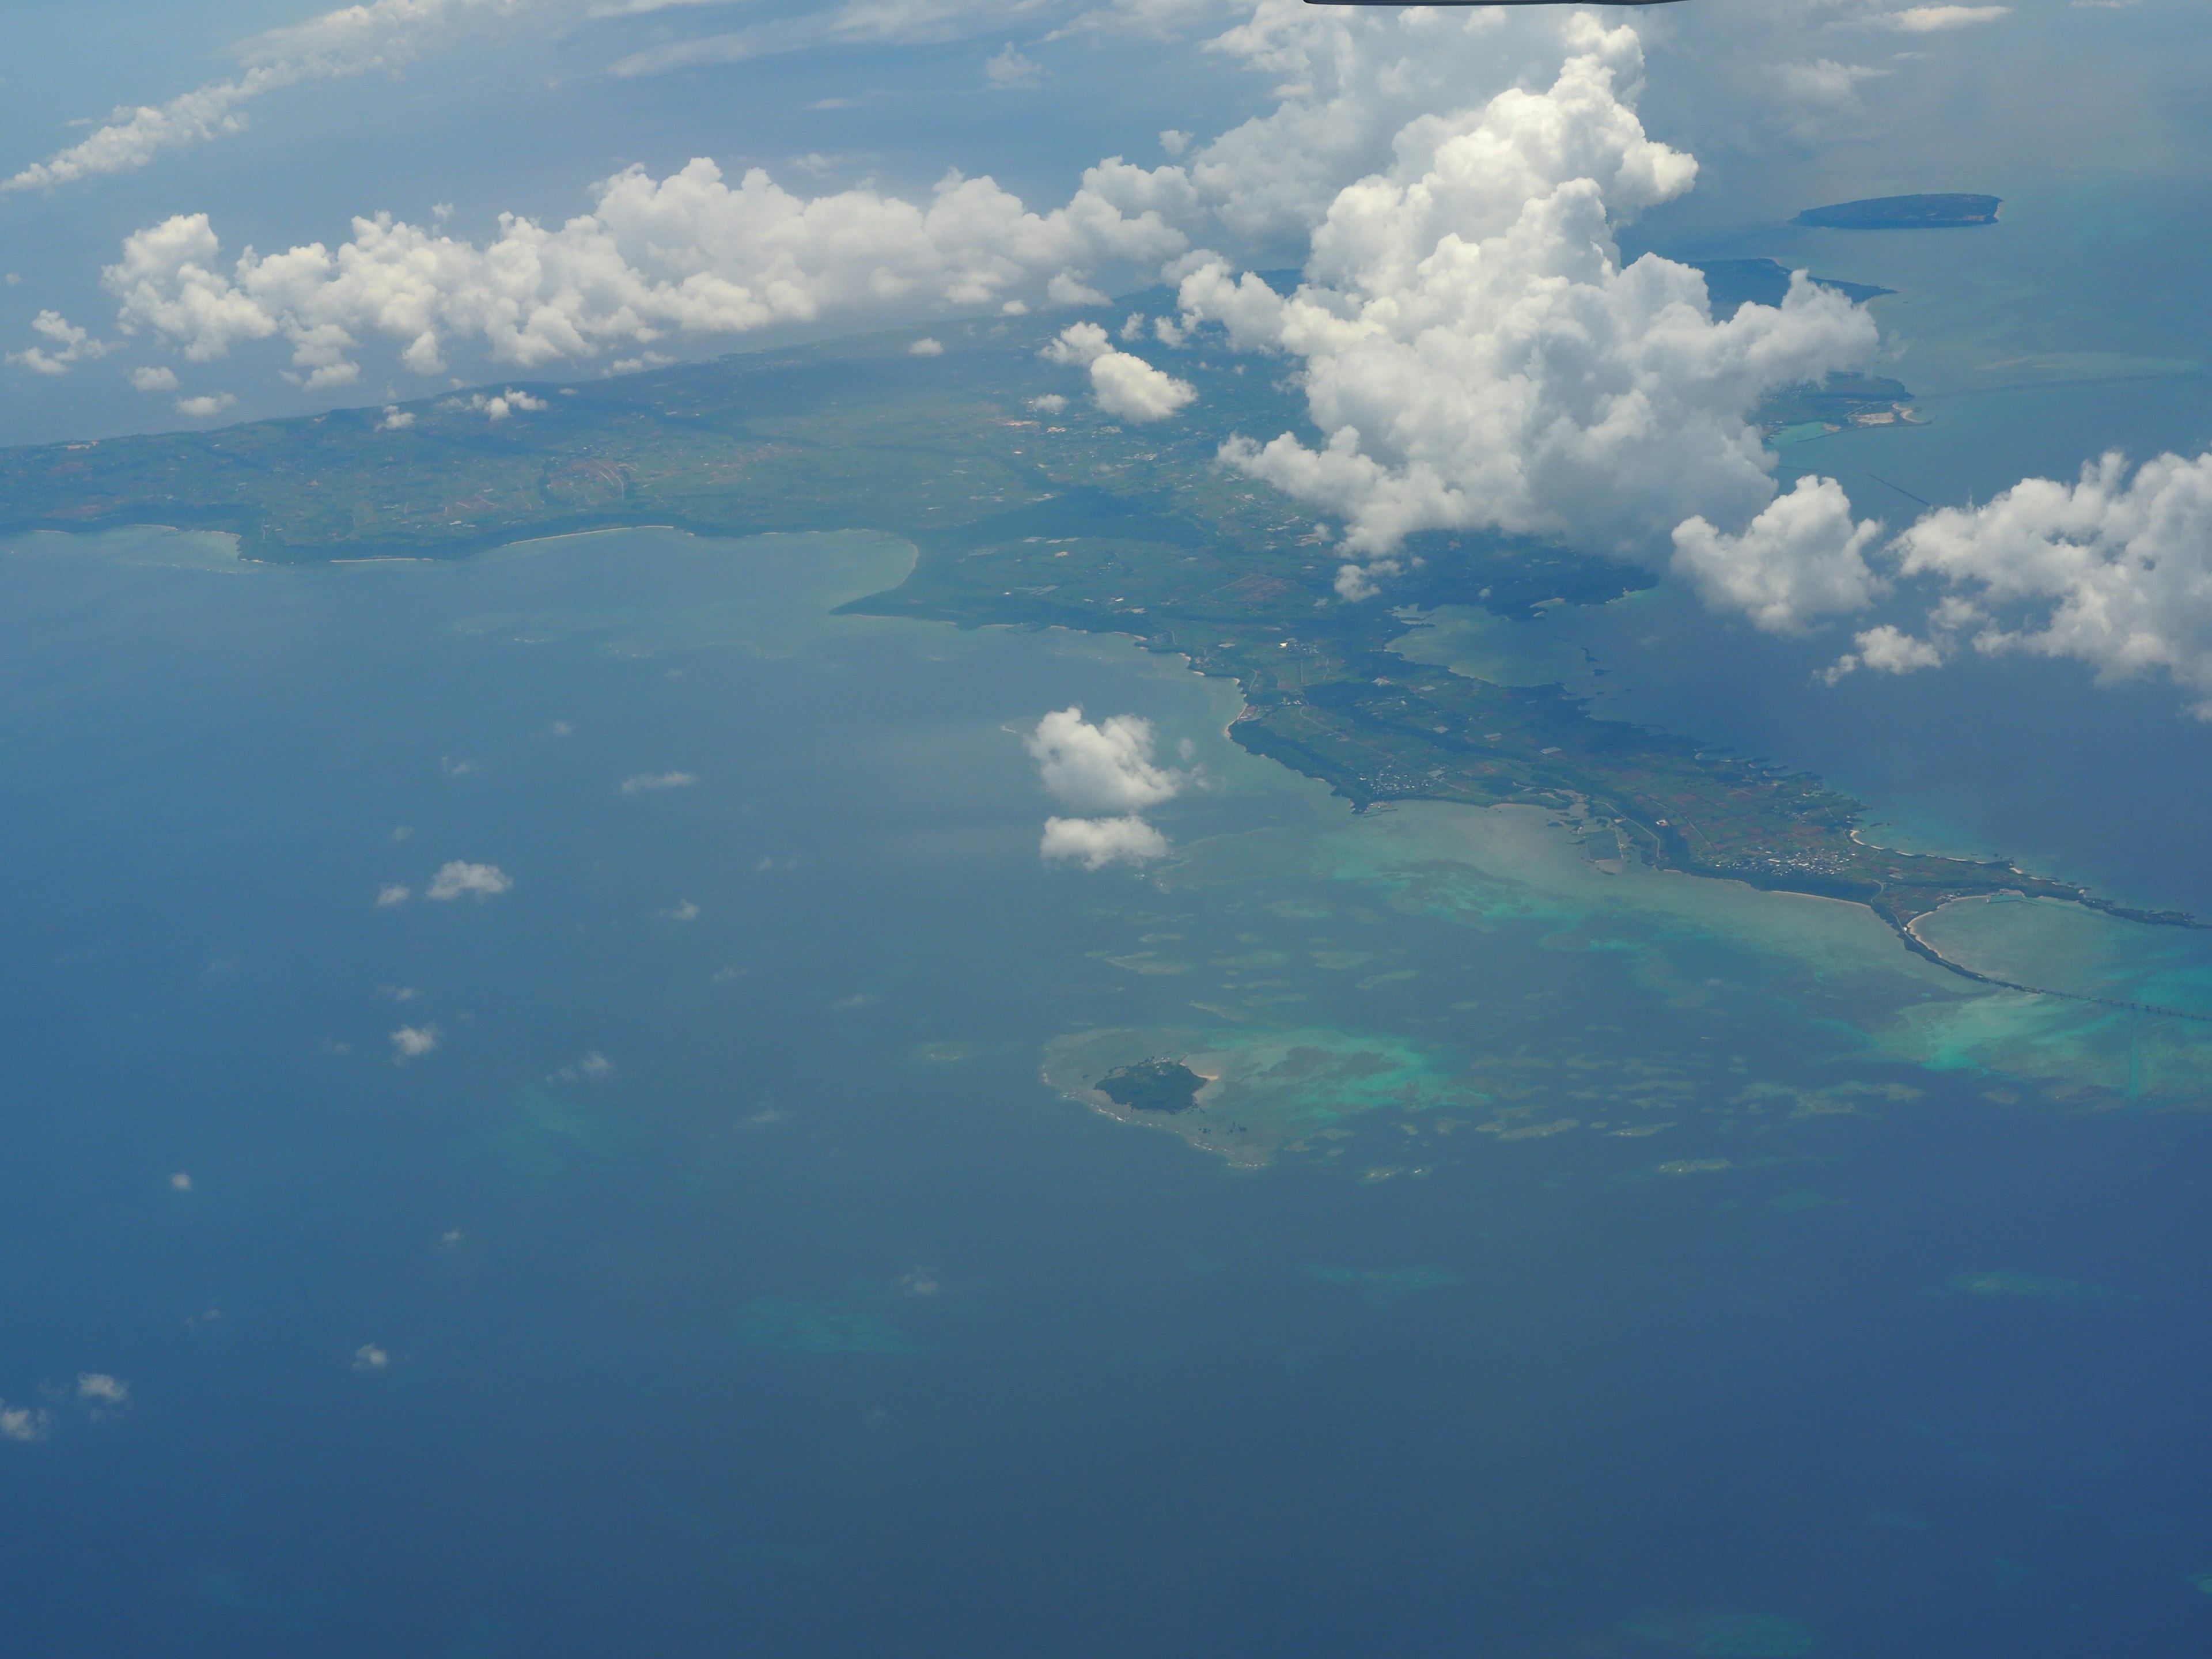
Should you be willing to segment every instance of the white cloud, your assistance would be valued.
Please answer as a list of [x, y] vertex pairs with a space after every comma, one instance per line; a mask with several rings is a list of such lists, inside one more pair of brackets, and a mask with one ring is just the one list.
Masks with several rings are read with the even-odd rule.
[[1702, 517], [1691, 518], [1674, 529], [1674, 570], [1692, 581], [1712, 608], [1741, 611], [1762, 630], [1797, 632], [1815, 618], [1864, 609], [1884, 588], [1864, 559], [1865, 550], [1883, 529], [1877, 520], [1852, 523], [1850, 502], [1835, 480], [1806, 476], [1764, 509], [1740, 537], [1721, 533]]
[[1068, 399], [1059, 394], [1044, 394], [1029, 400], [1028, 407], [1048, 415], [1057, 415], [1066, 408]]
[[190, 1192], [192, 1188], [192, 1179], [187, 1171], [178, 1171], [172, 1174], [169, 1179], [170, 1184], [173, 1189], [181, 1192]]
[[47, 1437], [50, 1421], [49, 1413], [42, 1409], [7, 1407], [4, 1401], [0, 1401], [0, 1438], [20, 1443], [36, 1443]]
[[1154, 763], [1155, 732], [1150, 721], [1133, 715], [1115, 715], [1095, 726], [1084, 720], [1079, 706], [1046, 714], [1026, 740], [1027, 751], [1038, 763], [1042, 784], [1055, 798], [1080, 811], [1121, 812], [1139, 811], [1173, 799], [1184, 786], [1184, 775]]
[[128, 1385], [112, 1375], [98, 1373], [82, 1373], [76, 1378], [76, 1397], [82, 1401], [118, 1406], [127, 1402], [130, 1392]]
[[201, 395], [177, 400], [174, 405], [178, 412], [194, 418], [212, 418], [235, 404], [234, 394], [225, 392]]
[[377, 426], [380, 430], [404, 430], [416, 423], [416, 415], [411, 411], [403, 410], [394, 404], [386, 404], [383, 412], [383, 417]]
[[[1344, 519], [1347, 550], [1386, 560], [1406, 534], [1425, 529], [1485, 528], [1564, 539], [1586, 549], [1641, 560], [1659, 557], [1674, 526], [1698, 516], [1730, 526], [1754, 520], [1774, 498], [1769, 458], [1745, 416], [1768, 391], [1867, 362], [1878, 340], [1872, 319], [1835, 294], [1796, 280], [1781, 308], [1747, 305], [1726, 323], [1713, 320], [1699, 273], [1650, 255], [1621, 267], [1615, 226], [1690, 189], [1695, 160], [1647, 137], [1628, 98], [1643, 70], [1637, 35], [1577, 13], [1565, 27], [1570, 54], [1548, 88], [1504, 90], [1478, 107], [1413, 118], [1397, 132], [1390, 167], [1336, 191], [1312, 235], [1307, 284], [1287, 296], [1213, 258], [1183, 276], [1180, 300], [1186, 325], [1220, 324], [1234, 348], [1280, 351], [1302, 360], [1310, 413], [1328, 440], [1316, 449], [1287, 433], [1263, 445], [1239, 437], [1223, 449], [1225, 461]], [[1346, 577], [1346, 588], [1370, 592], [1388, 562]]]
[[317, 242], [227, 263], [206, 214], [179, 215], [132, 234], [103, 277], [125, 333], [149, 330], [176, 343], [190, 362], [218, 359], [240, 343], [281, 335], [292, 344], [295, 370], [339, 375], [365, 337], [393, 342], [402, 367], [421, 374], [443, 374], [448, 343], [465, 339], [517, 368], [588, 358], [678, 336], [704, 337], [814, 321], [830, 313], [928, 310], [1017, 303], [1010, 295], [1089, 293], [1084, 278], [1101, 264], [1147, 270], [1188, 246], [1178, 222], [1195, 211], [1196, 197], [1181, 168], [1142, 169], [1113, 157], [1091, 167], [1066, 206], [1036, 215], [989, 179], [947, 174], [924, 205], [862, 188], [807, 199], [787, 191], [755, 168], [732, 186], [703, 158], [661, 179], [635, 167], [602, 184], [593, 210], [553, 228], [508, 214], [495, 240], [483, 246], [384, 216], [354, 219], [351, 240], [334, 249]]
[[1982, 507], [1933, 511], [1899, 538], [1894, 549], [1903, 575], [1934, 577], [1958, 591], [1930, 616], [1938, 635], [1970, 632], [1976, 649], [1990, 654], [2016, 650], [2084, 662], [2103, 684], [2161, 672], [2196, 698], [2191, 713], [2212, 721], [2212, 452], [2191, 459], [2166, 453], [2130, 473], [2124, 458], [2116, 451], [2086, 466], [2073, 486], [2039, 477], [2024, 480]]
[[1086, 368], [1092, 381], [1094, 399], [1103, 410], [1121, 418], [1140, 422], [1161, 419], [1188, 405], [1198, 396], [1194, 386], [1169, 375], [1133, 355], [1114, 349], [1104, 329], [1096, 323], [1083, 322], [1068, 326], [1041, 353], [1048, 362]]
[[1053, 817], [1047, 819], [1040, 846], [1041, 856], [1048, 862], [1080, 862], [1086, 870], [1095, 872], [1119, 860], [1139, 865], [1165, 854], [1171, 846], [1165, 836], [1142, 817], [1133, 814], [1116, 817], [1088, 819]]
[[375, 902], [379, 908], [388, 908], [404, 903], [411, 897], [411, 888], [403, 884], [386, 884], [379, 888]]
[[626, 795], [692, 787], [697, 782], [696, 775], [684, 771], [672, 770], [659, 774], [639, 774], [625, 779], [620, 786], [620, 792]]
[[679, 922], [689, 922], [696, 920], [702, 913], [700, 905], [688, 899], [682, 899], [678, 903], [656, 913], [664, 918]]
[[[546, 402], [530, 394], [509, 388], [499, 395], [476, 393], [465, 400], [458, 398], [448, 400], [440, 407], [484, 413], [494, 423], [508, 418], [516, 411], [539, 412], [550, 406]], [[399, 425], [411, 424], [412, 416], [399, 420]], [[392, 424], [392, 417], [388, 412], [386, 425]]]
[[8, 355], [6, 361], [46, 376], [67, 374], [77, 362], [104, 356], [108, 349], [106, 343], [93, 337], [88, 330], [70, 324], [60, 312], [45, 309], [36, 314], [31, 328], [50, 343], [52, 349], [34, 346]]
[[270, 32], [248, 43], [243, 52], [245, 72], [232, 79], [204, 85], [159, 106], [119, 106], [87, 138], [0, 181], [0, 191], [48, 190], [87, 178], [143, 167], [164, 151], [242, 131], [247, 124], [245, 106], [266, 94], [307, 82], [355, 76], [406, 62], [434, 36], [470, 12], [503, 14], [516, 9], [527, 0], [373, 0], [333, 10], [305, 23]]
[[1855, 635], [1856, 653], [1844, 654], [1820, 677], [1831, 684], [1863, 666], [1870, 671], [1899, 675], [1942, 665], [1942, 651], [1933, 643], [1913, 637], [1893, 624], [1884, 624]]
[[509, 891], [513, 886], [513, 879], [495, 865], [452, 860], [441, 866], [427, 890], [427, 896], [434, 901], [451, 902], [468, 894], [479, 901]]
[[944, 356], [945, 348], [941, 343], [930, 336], [916, 338], [908, 347], [909, 355], [925, 357], [933, 357]]
[[1993, 22], [2010, 14], [2011, 7], [2005, 5], [1925, 4], [1895, 12], [1877, 14], [1871, 21], [1882, 27], [1906, 33], [1923, 33]]
[[1045, 76], [1044, 68], [1022, 53], [1010, 42], [999, 52], [988, 60], [985, 65], [986, 76], [994, 88], [1005, 88], [1033, 87], [1041, 84]]
[[129, 376], [131, 385], [141, 392], [152, 393], [173, 392], [179, 388], [179, 381], [174, 371], [165, 366], [143, 366], [131, 370]]
[[438, 1047], [439, 1033], [434, 1024], [419, 1027], [402, 1026], [390, 1034], [390, 1040], [393, 1046], [395, 1061], [403, 1061], [422, 1056], [434, 1051]]
[[366, 1343], [357, 1348], [353, 1357], [352, 1366], [358, 1372], [373, 1372], [387, 1369], [391, 1362], [389, 1352], [374, 1343]]

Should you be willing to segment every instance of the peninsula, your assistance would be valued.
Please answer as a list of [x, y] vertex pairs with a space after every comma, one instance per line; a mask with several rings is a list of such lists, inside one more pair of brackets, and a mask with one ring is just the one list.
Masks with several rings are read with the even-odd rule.
[[[669, 525], [709, 537], [866, 526], [910, 538], [921, 555], [905, 584], [848, 608], [918, 620], [1121, 633], [1239, 684], [1245, 706], [1232, 734], [1243, 747], [1323, 781], [1358, 809], [1396, 799], [1545, 805], [1649, 866], [1864, 902], [1919, 951], [1908, 924], [1953, 898], [2009, 890], [2075, 900], [2146, 921], [2187, 919], [2121, 910], [2071, 885], [1998, 864], [1900, 853], [1856, 839], [1859, 805], [1813, 777], [1706, 750], [1690, 737], [1596, 719], [1559, 686], [1510, 687], [1415, 664], [1390, 648], [1429, 607], [1457, 603], [1525, 620], [1556, 606], [1601, 604], [1656, 580], [1642, 569], [1560, 546], [1484, 533], [1421, 535], [1389, 604], [1339, 601], [1327, 534], [1301, 505], [1215, 463], [1224, 435], [1308, 429], [1302, 398], [1266, 368], [1192, 346], [1162, 357], [1202, 392], [1192, 419], [1129, 430], [1095, 409], [1037, 353], [1060, 319], [1004, 319], [933, 329], [942, 353], [916, 356], [908, 331], [568, 385], [507, 382], [501, 398], [449, 395], [401, 407], [0, 453], [0, 532], [155, 524], [230, 531], [248, 560], [300, 562], [385, 556], [453, 558], [525, 538], [633, 524]], [[1808, 388], [1762, 420], [1891, 405], [1904, 390], [1887, 381]], [[1115, 308], [1166, 311], [1172, 298], [1161, 289]]]

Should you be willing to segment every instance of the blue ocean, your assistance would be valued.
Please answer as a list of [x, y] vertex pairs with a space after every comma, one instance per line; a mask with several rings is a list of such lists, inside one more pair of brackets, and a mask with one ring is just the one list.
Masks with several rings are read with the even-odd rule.
[[[2047, 973], [2051, 995], [1992, 991], [1928, 964], [1851, 907], [1600, 866], [1562, 820], [1419, 806], [1364, 814], [1227, 740], [1235, 695], [1127, 641], [838, 617], [837, 605], [902, 580], [912, 550], [864, 533], [714, 543], [644, 530], [532, 544], [467, 563], [241, 568], [221, 539], [151, 531], [15, 540], [0, 555], [1, 904], [9, 921], [0, 1273], [0, 1650], [27, 1656], [1059, 1655], [2188, 1655], [2212, 1641], [2212, 1218], [2202, 1094], [2212, 958], [2174, 929], [2080, 938], [2025, 905], [1962, 920], [1954, 948]], [[1145, 872], [1045, 866], [1029, 728], [1066, 707], [1143, 716], [1203, 783], [1157, 816], [1176, 854]], [[1206, 1051], [1245, 1090], [1231, 1149], [1085, 1103], [1084, 1054]], [[2194, 765], [2202, 734], [2169, 721], [2171, 763]], [[2164, 1014], [2076, 1000], [2120, 988]], [[2137, 885], [2196, 901], [2154, 864]]]

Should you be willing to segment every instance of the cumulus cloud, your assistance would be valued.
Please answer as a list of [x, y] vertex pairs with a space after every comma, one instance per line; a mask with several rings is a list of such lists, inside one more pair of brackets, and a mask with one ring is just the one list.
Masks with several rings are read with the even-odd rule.
[[[1770, 459], [1746, 416], [1765, 392], [1869, 362], [1878, 336], [1865, 311], [1799, 276], [1780, 308], [1748, 305], [1716, 322], [1698, 271], [1650, 255], [1623, 267], [1613, 235], [1618, 224], [1691, 188], [1696, 161], [1646, 136], [1630, 99], [1643, 64], [1637, 35], [1578, 14], [1565, 25], [1569, 54], [1548, 88], [1506, 89], [1477, 107], [1413, 118], [1397, 132], [1391, 167], [1339, 191], [1312, 234], [1306, 283], [1287, 295], [1215, 258], [1186, 274], [1179, 295], [1185, 325], [1219, 325], [1233, 348], [1282, 352], [1302, 361], [1310, 413], [1327, 440], [1316, 448], [1286, 433], [1264, 444], [1240, 436], [1224, 447], [1224, 461], [1345, 519], [1346, 550], [1383, 562], [1416, 530], [1486, 528], [1560, 539], [1627, 558], [1656, 559], [1686, 520], [1748, 526], [1774, 501]], [[1374, 590], [1373, 575], [1355, 567], [1339, 590], [1352, 597]]]
[[1173, 799], [1184, 786], [1184, 776], [1154, 763], [1155, 732], [1150, 721], [1133, 715], [1115, 715], [1096, 725], [1085, 721], [1079, 705], [1046, 714], [1026, 740], [1027, 751], [1038, 763], [1044, 788], [1064, 803], [1080, 811], [1121, 812], [1140, 811]]
[[178, 412], [194, 418], [212, 418], [233, 406], [236, 400], [234, 393], [225, 392], [201, 395], [177, 400], [174, 406]]
[[1086, 368], [1091, 380], [1094, 398], [1102, 410], [1136, 423], [1158, 420], [1173, 414], [1197, 398], [1195, 387], [1160, 370], [1136, 356], [1113, 349], [1102, 325], [1087, 322], [1071, 325], [1042, 354], [1051, 362]]
[[88, 137], [0, 181], [0, 191], [47, 190], [91, 177], [144, 167], [163, 151], [241, 131], [248, 123], [245, 106], [273, 91], [313, 81], [354, 76], [403, 64], [468, 13], [510, 13], [526, 0], [374, 0], [332, 10], [307, 22], [264, 33], [246, 46], [241, 75], [195, 88], [160, 106], [119, 106]]
[[87, 329], [71, 325], [60, 312], [46, 308], [36, 313], [31, 328], [49, 343], [48, 347], [33, 346], [8, 356], [5, 361], [45, 376], [66, 375], [77, 362], [104, 356], [108, 349], [105, 342], [94, 338]]
[[1025, 742], [1028, 751], [1039, 765], [1041, 781], [1048, 791], [1071, 807], [1111, 816], [1048, 818], [1039, 847], [1047, 862], [1078, 862], [1093, 872], [1117, 861], [1140, 864], [1166, 854], [1171, 843], [1141, 816], [1141, 811], [1175, 798], [1188, 781], [1186, 775], [1158, 766], [1154, 759], [1155, 733], [1151, 722], [1133, 715], [1113, 716], [1096, 725], [1085, 721], [1079, 706], [1045, 715]]
[[1944, 659], [1941, 649], [1931, 642], [1913, 637], [1893, 624], [1883, 624], [1854, 635], [1855, 652], [1844, 655], [1821, 676], [1830, 685], [1861, 667], [1879, 672], [1901, 674], [1941, 666]]
[[[503, 421], [517, 412], [541, 412], [549, 406], [545, 400], [511, 388], [499, 394], [475, 393], [466, 399], [451, 398], [442, 406], [483, 413], [493, 422]], [[410, 415], [398, 423], [403, 426], [412, 422]], [[391, 416], [387, 415], [386, 425], [392, 424]], [[349, 372], [345, 378], [353, 378]]]
[[220, 358], [241, 343], [281, 336], [292, 345], [294, 370], [325, 385], [358, 371], [353, 354], [371, 336], [393, 343], [402, 367], [422, 374], [442, 374], [448, 346], [464, 339], [516, 368], [586, 359], [677, 337], [708, 337], [813, 321], [828, 314], [1012, 304], [1016, 295], [1089, 293], [1083, 278], [1103, 264], [1149, 269], [1188, 246], [1177, 224], [1195, 205], [1189, 181], [1177, 167], [1146, 171], [1113, 157], [1089, 169], [1067, 205], [1037, 215], [989, 179], [947, 174], [924, 204], [863, 188], [808, 199], [785, 190], [757, 167], [732, 185], [703, 157], [660, 179], [635, 167], [600, 185], [592, 210], [551, 228], [514, 214], [502, 216], [499, 237], [482, 246], [383, 216], [353, 220], [351, 239], [334, 249], [319, 242], [228, 261], [207, 214], [180, 214], [131, 235], [103, 276], [125, 332], [153, 331], [196, 362]]
[[1741, 611], [1760, 629], [1775, 632], [1797, 632], [1815, 618], [1863, 610], [1886, 588], [1863, 556], [1884, 527], [1877, 521], [1852, 522], [1850, 500], [1835, 480], [1807, 476], [1759, 514], [1740, 537], [1719, 532], [1702, 517], [1692, 517], [1674, 530], [1674, 569], [1691, 580], [1712, 608]]
[[391, 1359], [388, 1351], [375, 1343], [365, 1343], [356, 1349], [353, 1357], [352, 1367], [356, 1371], [366, 1373], [383, 1370], [390, 1366]]
[[1934, 641], [1899, 643], [1871, 654], [1862, 635], [1858, 657], [1869, 668], [1928, 666], [1942, 655], [1942, 641], [1965, 635], [1984, 654], [2017, 651], [2085, 662], [2102, 684], [2161, 672], [2193, 696], [2192, 714], [2212, 721], [2212, 452], [2191, 460], [2169, 453], [2130, 471], [2124, 457], [2115, 451], [2085, 466], [2075, 483], [2027, 478], [1982, 506], [1930, 512], [1899, 538], [1893, 548], [1901, 575], [1938, 579], [1954, 591], [1929, 616]]
[[945, 348], [940, 341], [930, 337], [923, 337], [916, 339], [908, 346], [909, 355], [923, 357], [933, 357], [944, 356]]
[[1096, 872], [1120, 860], [1139, 865], [1164, 855], [1170, 849], [1167, 837], [1140, 817], [1134, 814], [1108, 818], [1048, 818], [1040, 845], [1041, 856], [1048, 862], [1080, 862], [1086, 871]]
[[507, 892], [513, 887], [513, 879], [495, 865], [452, 860], [441, 866], [427, 890], [427, 896], [433, 901], [449, 902], [471, 895], [480, 901]]
[[159, 393], [175, 392], [179, 387], [179, 380], [173, 370], [165, 366], [143, 366], [131, 370], [129, 376], [131, 385], [141, 392]]
[[112, 1375], [99, 1373], [82, 1373], [76, 1378], [76, 1397], [81, 1401], [112, 1406], [119, 1406], [127, 1402], [130, 1394], [129, 1386]]
[[698, 781], [695, 775], [678, 769], [662, 773], [635, 775], [624, 780], [620, 786], [620, 793], [628, 795], [691, 787]]
[[395, 1061], [404, 1061], [422, 1056], [434, 1051], [439, 1044], [439, 1031], [434, 1024], [421, 1027], [404, 1026], [389, 1034], [393, 1047]]
[[411, 889], [404, 884], [386, 884], [379, 888], [375, 901], [378, 908], [389, 908], [405, 903], [411, 896]]
[[0, 1401], [0, 1438], [20, 1443], [35, 1443], [47, 1438], [50, 1425], [49, 1413], [42, 1409], [8, 1407], [4, 1401]]

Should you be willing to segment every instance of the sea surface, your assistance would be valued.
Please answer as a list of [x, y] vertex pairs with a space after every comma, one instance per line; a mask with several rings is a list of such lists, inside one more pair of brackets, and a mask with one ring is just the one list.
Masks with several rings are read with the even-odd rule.
[[[912, 550], [866, 533], [716, 543], [645, 531], [537, 543], [467, 563], [241, 568], [220, 538], [148, 532], [16, 540], [0, 550], [0, 867], [9, 1039], [0, 1052], [0, 1652], [34, 1656], [1062, 1655], [2183, 1656], [2212, 1642], [2212, 1126], [2202, 1114], [2212, 983], [2197, 937], [2019, 902], [1946, 912], [1942, 947], [2051, 994], [2009, 993], [1947, 974], [1854, 907], [1621, 867], [1544, 812], [1417, 806], [1364, 814], [1225, 740], [1235, 693], [1126, 641], [833, 617], [836, 605], [901, 580]], [[1044, 867], [1042, 795], [1020, 734], [1066, 706], [1147, 717], [1194, 786], [1155, 815], [1176, 853], [1148, 872]], [[1202, 1111], [1130, 1125], [1083, 1102], [1104, 1067], [1184, 1054], [1217, 1083]], [[429, 896], [453, 863], [496, 868], [452, 898]]]

